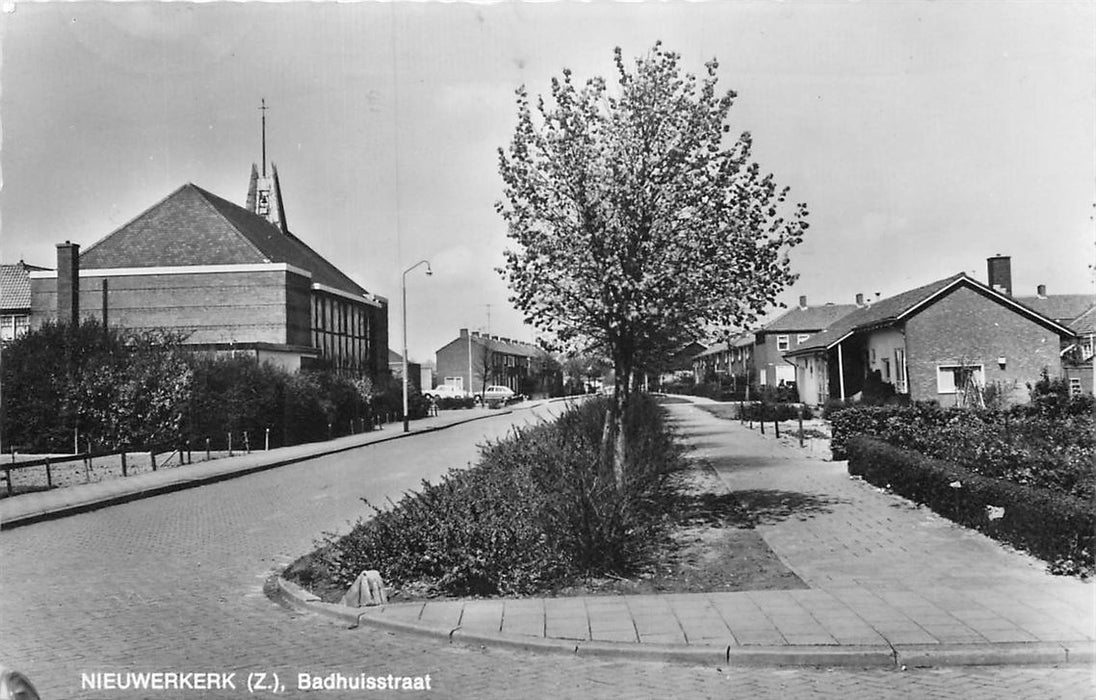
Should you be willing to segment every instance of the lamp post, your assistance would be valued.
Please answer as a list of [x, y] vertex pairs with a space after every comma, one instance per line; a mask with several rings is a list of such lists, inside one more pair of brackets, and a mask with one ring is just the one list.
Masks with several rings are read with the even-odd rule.
[[431, 276], [432, 272], [429, 261], [424, 259], [413, 265], [403, 272], [401, 281], [402, 303], [402, 320], [403, 354], [402, 360], [403, 368], [402, 388], [403, 400], [403, 429], [405, 433], [409, 431], [408, 400], [408, 360], [407, 337], [407, 304], [406, 277], [409, 272], [422, 265], [426, 264], [426, 275]]

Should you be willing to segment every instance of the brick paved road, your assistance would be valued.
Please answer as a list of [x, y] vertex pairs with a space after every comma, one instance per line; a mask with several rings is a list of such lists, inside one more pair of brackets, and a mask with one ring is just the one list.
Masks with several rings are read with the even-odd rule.
[[[294, 692], [295, 673], [432, 675], [432, 697], [895, 697], [1092, 697], [1092, 675], [1085, 669], [990, 669], [889, 671], [717, 669], [559, 657], [462, 648], [427, 639], [396, 636], [370, 629], [345, 630], [323, 619], [292, 613], [271, 603], [261, 591], [268, 575], [311, 547], [314, 537], [324, 530], [342, 529], [362, 511], [357, 497], [393, 495], [474, 458], [474, 443], [506, 433], [512, 422], [529, 419], [520, 413], [461, 427], [55, 521], [0, 533], [0, 661], [27, 671], [48, 698], [243, 697], [248, 672], [277, 672], [290, 698], [308, 694]], [[81, 672], [188, 671], [236, 672], [236, 692], [188, 692], [80, 691]], [[365, 692], [313, 692], [314, 697], [361, 697]]]

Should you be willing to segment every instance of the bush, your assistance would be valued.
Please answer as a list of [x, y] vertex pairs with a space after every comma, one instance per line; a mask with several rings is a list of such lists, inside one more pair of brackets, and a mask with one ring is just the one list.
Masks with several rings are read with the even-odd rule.
[[1091, 415], [1054, 417], [1038, 413], [999, 412], [954, 408], [944, 409], [928, 403], [908, 407], [865, 407], [849, 408], [833, 414], [831, 448], [834, 460], [847, 459], [847, 441], [858, 435], [869, 435], [895, 446], [959, 464], [984, 476], [1011, 481], [1018, 484], [1058, 490], [1079, 498], [1096, 498], [1096, 422]]
[[801, 413], [805, 420], [814, 417], [811, 409], [805, 405], [785, 403], [770, 403], [762, 402], [756, 403], [752, 402], [741, 405], [739, 417], [745, 420], [760, 421], [794, 421], [798, 419]]
[[[867, 436], [857, 436], [848, 440], [849, 473], [930, 507], [934, 511], [960, 524], [977, 529], [992, 537], [1027, 551], [1048, 562], [1055, 573], [1091, 574], [1096, 566], [1096, 511], [1091, 500], [1080, 499], [1056, 491], [1017, 484], [977, 474], [958, 465], [897, 448]], [[991, 508], [1004, 508], [1000, 518], [990, 518]]]
[[437, 400], [438, 410], [449, 410], [473, 408], [475, 405], [475, 399], [471, 397], [443, 397]]
[[484, 447], [476, 467], [452, 471], [435, 484], [424, 481], [420, 493], [408, 494], [389, 510], [374, 509], [374, 518], [359, 521], [347, 536], [328, 538], [318, 554], [340, 586], [348, 586], [362, 569], [377, 568], [396, 585], [423, 582], [435, 592], [447, 594], [518, 594], [539, 591], [584, 574], [628, 571], [644, 561], [650, 543], [665, 526], [669, 475], [683, 466], [680, 452], [662, 421], [660, 410], [647, 397], [639, 397], [626, 425], [631, 447], [623, 493], [614, 487], [610, 470], [600, 463], [601, 436], [608, 403], [604, 400], [590, 401], [567, 412], [555, 422], [517, 429], [510, 437]]

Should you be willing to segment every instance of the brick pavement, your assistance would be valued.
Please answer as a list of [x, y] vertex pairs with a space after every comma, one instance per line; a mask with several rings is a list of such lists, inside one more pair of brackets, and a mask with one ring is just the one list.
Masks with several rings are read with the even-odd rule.
[[[261, 588], [270, 575], [310, 548], [319, 532], [345, 529], [363, 510], [358, 497], [392, 495], [469, 461], [477, 441], [504, 434], [518, 415], [380, 445], [0, 533], [0, 661], [28, 672], [48, 698], [243, 697], [247, 692], [144, 693], [79, 691], [79, 673], [98, 671], [275, 671], [284, 682], [298, 672], [433, 675], [432, 693], [400, 693], [403, 697], [484, 698], [554, 696], [566, 698], [659, 697], [999, 697], [1007, 692], [1021, 697], [1062, 698], [1092, 697], [1092, 678], [1088, 669], [1016, 668], [920, 669], [908, 671], [698, 667], [615, 659], [537, 655], [394, 634], [366, 627], [350, 630], [314, 615], [291, 612], [269, 601]], [[328, 692], [325, 697], [360, 697], [362, 693]], [[287, 697], [304, 696], [290, 687]]]
[[672, 405], [679, 432], [726, 485], [763, 517], [758, 530], [777, 555], [810, 586], [810, 590], [765, 591], [504, 601], [443, 601], [389, 606], [366, 612], [365, 622], [397, 629], [582, 653], [638, 654], [655, 653], [707, 663], [722, 656], [739, 662], [933, 666], [952, 664], [1092, 662], [1095, 623], [1092, 584], [1046, 574], [1045, 564], [941, 518], [926, 509], [848, 476], [843, 465], [810, 457], [791, 444], [712, 416], [692, 405]]

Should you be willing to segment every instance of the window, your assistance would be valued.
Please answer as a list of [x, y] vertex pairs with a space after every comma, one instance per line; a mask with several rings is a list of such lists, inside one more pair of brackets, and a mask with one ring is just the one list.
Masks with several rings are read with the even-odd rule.
[[1083, 393], [1082, 388], [1081, 379], [1077, 377], [1071, 377], [1069, 380], [1069, 392], [1071, 396], [1079, 396]]
[[903, 348], [896, 348], [894, 352], [895, 360], [895, 388], [897, 393], [902, 394], [909, 394], [908, 383], [908, 379], [906, 363], [905, 352]]
[[891, 378], [891, 367], [889, 358], [882, 358], [882, 380], [889, 382]]
[[983, 365], [946, 365], [937, 367], [937, 392], [941, 394], [952, 394], [959, 393], [973, 386], [983, 386]]
[[779, 352], [785, 352], [789, 350], [789, 335], [777, 335], [777, 348]]
[[797, 344], [801, 344], [807, 340], [810, 337], [809, 334], [798, 334], [796, 340]]
[[873, 365], [874, 364], [876, 360], [876, 350], [875, 348], [871, 348], [870, 353], [870, 361]]

